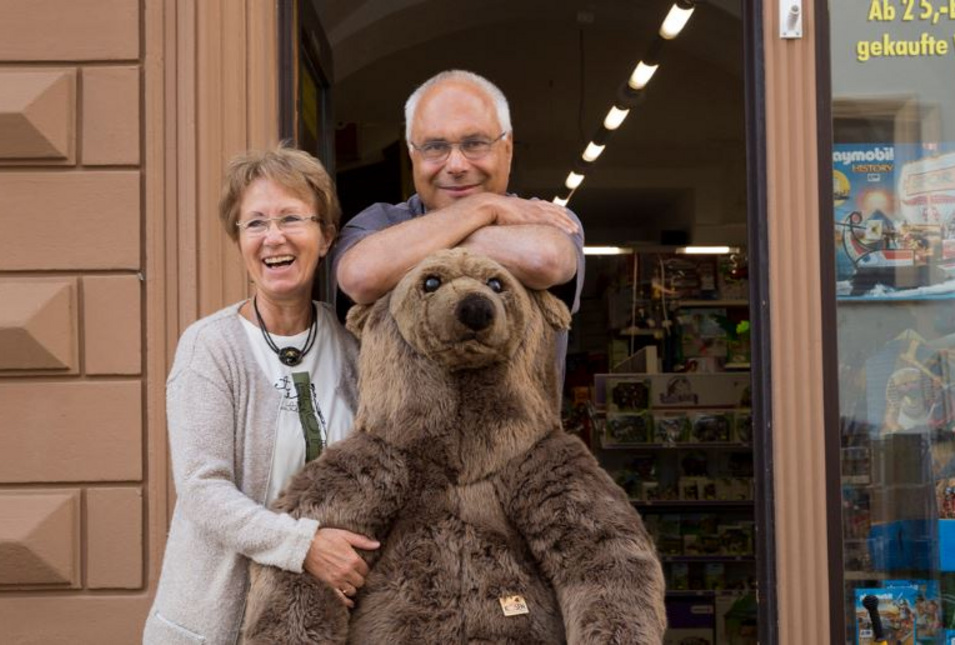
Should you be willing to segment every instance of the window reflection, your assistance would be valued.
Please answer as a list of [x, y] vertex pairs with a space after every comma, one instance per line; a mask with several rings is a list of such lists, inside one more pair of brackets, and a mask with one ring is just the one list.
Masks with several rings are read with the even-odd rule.
[[950, 2], [830, 2], [833, 112], [833, 196], [841, 453], [846, 642], [866, 645], [876, 638], [872, 613], [879, 615], [888, 643], [955, 643], [955, 401], [952, 387], [955, 370], [955, 91], [952, 52], [896, 55], [887, 47], [879, 57], [857, 57], [858, 44], [927, 40], [952, 42], [955, 11], [949, 16]]

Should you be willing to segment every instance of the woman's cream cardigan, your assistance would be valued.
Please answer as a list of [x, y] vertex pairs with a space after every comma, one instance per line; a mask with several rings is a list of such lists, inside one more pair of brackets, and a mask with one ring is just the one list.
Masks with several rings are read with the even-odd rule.
[[[177, 500], [167, 542], [158, 592], [146, 623], [143, 642], [148, 645], [209, 644], [232, 644], [238, 641], [248, 584], [248, 559], [300, 573], [318, 522], [273, 512], [264, 507], [281, 395], [270, 382], [254, 358], [238, 313], [241, 302], [194, 323], [183, 333], [167, 383], [167, 419]], [[331, 308], [319, 302], [319, 323], [335, 330], [345, 369], [335, 389], [354, 410], [356, 406], [357, 346], [355, 339], [339, 325]]]

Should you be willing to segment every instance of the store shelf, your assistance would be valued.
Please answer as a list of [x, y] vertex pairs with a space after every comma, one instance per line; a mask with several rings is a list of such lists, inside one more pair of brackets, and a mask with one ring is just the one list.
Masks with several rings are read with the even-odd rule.
[[871, 479], [870, 475], [843, 475], [841, 479], [842, 485], [867, 486], [871, 483]]
[[739, 362], [737, 363], [725, 363], [722, 367], [726, 370], [750, 370], [751, 364], [747, 362]]
[[717, 592], [713, 590], [666, 590], [666, 597], [671, 598], [714, 598]]
[[678, 443], [643, 443], [621, 444], [601, 445], [602, 449], [607, 450], [693, 450], [716, 449], [732, 449], [751, 450], [753, 445], [749, 443], [733, 442], [680, 442]]
[[701, 507], [732, 508], [751, 508], [754, 504], [754, 500], [655, 500], [651, 501], [637, 500], [630, 500], [632, 505], [636, 508], [697, 508]]
[[749, 301], [745, 299], [706, 300], [692, 299], [676, 301], [683, 308], [695, 307], [693, 308], [704, 307], [745, 307], [749, 305]]
[[844, 571], [844, 579], [847, 581], [866, 581], [870, 580], [875, 581], [888, 579], [894, 577], [898, 577], [894, 573], [866, 571]]
[[751, 555], [715, 555], [685, 556], [665, 555], [660, 558], [662, 562], [684, 562], [688, 563], [699, 562], [755, 562], [755, 556]]
[[664, 329], [654, 329], [644, 328], [628, 327], [619, 330], [619, 335], [628, 336], [641, 336], [664, 337]]
[[676, 598], [713, 598], [719, 596], [737, 596], [753, 592], [753, 589], [721, 589], [719, 590], [666, 590], [666, 596]]

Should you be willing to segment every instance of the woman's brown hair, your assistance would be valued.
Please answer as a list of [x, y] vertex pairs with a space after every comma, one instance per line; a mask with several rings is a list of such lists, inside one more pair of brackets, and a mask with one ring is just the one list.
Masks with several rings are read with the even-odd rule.
[[224, 178], [222, 194], [219, 204], [219, 215], [227, 233], [234, 241], [238, 240], [237, 224], [241, 204], [246, 189], [258, 179], [267, 179], [281, 186], [300, 199], [315, 204], [320, 224], [326, 237], [333, 240], [338, 229], [341, 211], [333, 180], [319, 160], [303, 151], [281, 145], [273, 149], [262, 152], [253, 150], [235, 157], [228, 164]]

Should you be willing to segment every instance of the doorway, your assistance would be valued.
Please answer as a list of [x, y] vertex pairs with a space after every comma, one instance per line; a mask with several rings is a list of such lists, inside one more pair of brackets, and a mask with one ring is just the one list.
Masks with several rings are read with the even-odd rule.
[[[752, 449], [764, 424], [754, 419], [753, 380], [762, 367], [753, 363], [747, 216], [752, 210], [747, 165], [746, 82], [742, 2], [729, 0], [700, 3], [683, 33], [661, 52], [659, 70], [568, 204], [584, 224], [587, 248], [609, 247], [612, 254], [588, 254], [585, 286], [571, 335], [564, 396], [565, 428], [580, 435], [630, 496], [656, 540], [668, 580], [669, 642], [755, 643], [757, 623], [756, 586], [766, 579], [756, 561], [771, 534], [757, 524], [758, 472], [767, 472]], [[613, 0], [559, 4], [540, 0], [492, 1], [469, 7], [427, 0], [359, 4], [342, 1], [314, 3], [331, 51], [336, 170], [345, 221], [375, 201], [402, 202], [413, 193], [402, 115], [404, 101], [416, 85], [439, 71], [454, 68], [476, 71], [499, 85], [509, 99], [514, 127], [514, 162], [509, 189], [523, 197], [566, 198], [565, 181], [637, 63], [652, 44], [672, 3], [658, 0], [636, 3]], [[636, 409], [614, 402], [614, 393], [646, 387], [649, 403]], [[684, 251], [700, 246], [722, 247], [697, 256]]]

